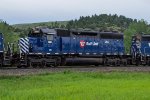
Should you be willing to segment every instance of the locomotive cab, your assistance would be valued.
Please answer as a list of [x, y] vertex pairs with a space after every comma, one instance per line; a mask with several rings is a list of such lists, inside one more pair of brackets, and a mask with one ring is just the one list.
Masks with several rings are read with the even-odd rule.
[[149, 61], [150, 55], [150, 35], [144, 35], [146, 34], [142, 35], [137, 35], [132, 37], [131, 53], [132, 57], [132, 61], [136, 63], [137, 65], [141, 64], [145, 64], [145, 65], [149, 63], [150, 63], [150, 59]]
[[27, 38], [20, 38], [19, 42], [20, 48], [20, 52], [21, 58], [20, 56], [21, 62], [20, 60], [19, 66], [34, 66], [32, 67], [39, 66], [49, 66], [54, 65], [55, 67], [60, 60], [57, 56], [59, 53], [59, 39], [56, 34], [56, 30], [54, 29], [50, 29], [46, 27], [37, 27], [39, 28], [35, 28], [30, 31]]
[[132, 36], [132, 41], [131, 50], [131, 54], [134, 54], [134, 56], [141, 55], [141, 36], [139, 35], [135, 35], [137, 36]]
[[135, 56], [139, 55], [144, 56], [149, 56], [150, 54], [150, 35], [143, 35], [139, 36], [133, 36], [132, 39], [131, 52], [132, 55], [134, 53]]
[[41, 28], [39, 29], [34, 30], [36, 31], [32, 30], [33, 31], [29, 34], [28, 38], [29, 36], [29, 43], [30, 47], [29, 52], [36, 53], [42, 53], [47, 54], [45, 53], [51, 54], [55, 53], [53, 52], [56, 51], [58, 44], [57, 46], [57, 42], [56, 31], [53, 29], [45, 28]]

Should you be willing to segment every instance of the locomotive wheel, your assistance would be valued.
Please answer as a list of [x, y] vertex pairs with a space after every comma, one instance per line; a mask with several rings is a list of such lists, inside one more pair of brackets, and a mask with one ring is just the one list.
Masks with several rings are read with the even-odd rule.
[[23, 65], [22, 68], [28, 68], [28, 66]]
[[105, 58], [103, 62], [104, 66], [109, 66], [109, 59], [107, 58]]
[[61, 58], [61, 64], [59, 65], [63, 66], [66, 65], [66, 58]]
[[57, 62], [57, 66], [60, 66], [61, 62], [61, 58], [58, 58], [56, 64]]
[[37, 65], [32, 65], [32, 68], [37, 68]]
[[120, 60], [117, 60], [116, 63], [117, 66], [120, 66]]
[[44, 68], [46, 66], [46, 62], [45, 61], [41, 61], [43, 62], [39, 63], [39, 67], [42, 68]]
[[146, 64], [143, 64], [143, 66], [146, 66]]
[[51, 67], [53, 66], [49, 63], [46, 63], [45, 66], [47, 67]]
[[18, 64], [17, 68], [21, 68], [23, 66], [19, 65]]
[[150, 61], [147, 61], [146, 63], [149, 67], [150, 65]]
[[115, 66], [117, 66], [117, 60], [113, 60], [115, 61], [112, 60], [112, 65]]
[[57, 66], [56, 62], [54, 65], [52, 65], [53, 68], [57, 67]]
[[108, 59], [106, 63], [107, 67], [108, 66], [112, 65], [112, 63], [111, 59]]
[[100, 65], [98, 64], [93, 65], [96, 66], [96, 67]]
[[32, 62], [31, 65], [32, 68], [37, 68], [38, 64]]
[[112, 61], [111, 64], [113, 66], [115, 66], [116, 65], [114, 61]]
[[127, 66], [127, 61], [125, 59], [123, 62], [123, 66]]
[[44, 68], [46, 66], [42, 63], [40, 63], [39, 66], [39, 68]]
[[122, 65], [127, 66], [127, 62], [123, 62], [125, 63]]
[[0, 61], [0, 67], [4, 66], [3, 65], [3, 61], [1, 59]]
[[103, 59], [103, 63], [102, 61], [104, 67], [105, 65], [106, 67], [106, 59]]
[[140, 63], [137, 59], [136, 62], [136, 66], [139, 66]]
[[22, 67], [20, 63], [18, 63], [17, 66], [17, 68], [22, 68], [23, 66]]

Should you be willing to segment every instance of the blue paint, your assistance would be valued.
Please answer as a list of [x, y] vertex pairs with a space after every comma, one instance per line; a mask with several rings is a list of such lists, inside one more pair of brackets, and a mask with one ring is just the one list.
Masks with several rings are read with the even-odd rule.
[[3, 35], [4, 34], [0, 33], [0, 51], [3, 52], [4, 50], [4, 42]]
[[[52, 38], [53, 36], [52, 40], [49, 41], [47, 37], [47, 35], [51, 35], [46, 33], [38, 37], [30, 36], [29, 39], [29, 43], [32, 48], [33, 49], [29, 51], [32, 53], [48, 53], [53, 54], [57, 53], [62, 54], [78, 54], [82, 53], [84, 55], [100, 55], [101, 53], [105, 54], [110, 53], [111, 55], [116, 54], [120, 54], [120, 53], [124, 54], [124, 45], [123, 40], [124, 42], [123, 35], [122, 33], [121, 36], [123, 37], [119, 38], [102, 38], [100, 37], [101, 33], [99, 32], [94, 33], [97, 35], [89, 35], [93, 33], [91, 33], [80, 35], [82, 34], [71, 34], [71, 31], [70, 34], [72, 35], [68, 36], [57, 36], [57, 31], [55, 31], [55, 34], [51, 34]], [[115, 37], [115, 35], [118, 35], [118, 32], [117, 34], [112, 32], [113, 33], [105, 34], [109, 35], [110, 34]], [[104, 35], [104, 32], [103, 33]]]

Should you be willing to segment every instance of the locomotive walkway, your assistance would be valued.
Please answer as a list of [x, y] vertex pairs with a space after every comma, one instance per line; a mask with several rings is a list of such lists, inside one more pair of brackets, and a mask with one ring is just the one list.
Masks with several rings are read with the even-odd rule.
[[46, 73], [59, 72], [71, 71], [80, 72], [150, 72], [150, 67], [146, 66], [142, 66], [138, 67], [137, 66], [127, 67], [104, 67], [98, 66], [100, 67], [87, 66], [89, 67], [85, 66], [64, 66], [62, 67], [63, 66], [56, 68], [23, 68], [25, 69], [21, 68], [23, 69], [13, 68], [0, 68], [0, 76], [16, 76], [27, 75], [42, 74]]

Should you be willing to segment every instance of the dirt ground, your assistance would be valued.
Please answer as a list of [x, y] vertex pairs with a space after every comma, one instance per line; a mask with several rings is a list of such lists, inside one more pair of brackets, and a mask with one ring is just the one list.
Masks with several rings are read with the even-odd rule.
[[98, 66], [100, 67], [88, 66], [62, 66], [64, 67], [52, 68], [20, 68], [22, 69], [14, 68], [0, 68], [0, 76], [10, 76], [14, 75], [12, 76], [28, 75], [41, 74], [45, 73], [58, 72], [71, 71], [86, 72], [114, 72], [116, 71], [119, 72], [117, 71], [122, 72], [150, 72], [150, 67], [141, 66], [139, 67], [135, 66], [129, 67], [104, 67]]

